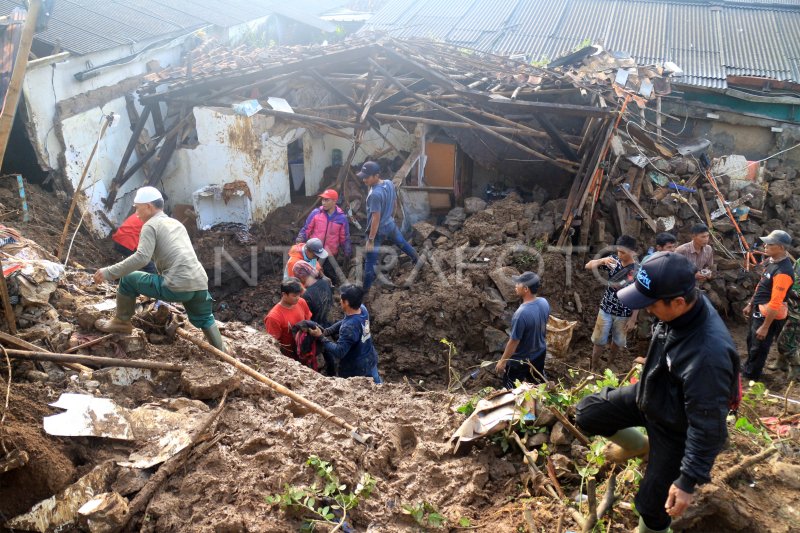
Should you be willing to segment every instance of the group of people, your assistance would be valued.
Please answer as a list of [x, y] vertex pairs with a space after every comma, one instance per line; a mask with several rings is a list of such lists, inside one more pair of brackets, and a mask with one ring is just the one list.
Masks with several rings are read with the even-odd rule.
[[[715, 276], [709, 229], [700, 223], [691, 228], [691, 241], [676, 247], [677, 239], [669, 233], [658, 233], [654, 248], [637, 264], [635, 238], [623, 235], [616, 241], [615, 252], [606, 257], [589, 261], [584, 268], [603, 272], [608, 277], [592, 335], [591, 366], [596, 370], [604, 347], [611, 341], [611, 354], [626, 346], [627, 333], [636, 328], [638, 311], [645, 310], [653, 317], [652, 336], [639, 381], [634, 384], [617, 388], [608, 387], [583, 399], [577, 406], [576, 424], [585, 434], [605, 436], [610, 442], [605, 454], [608, 460], [624, 464], [630, 458], [648, 456], [649, 464], [634, 503], [640, 515], [639, 533], [667, 532], [673, 518], [681, 516], [691, 503], [697, 486], [710, 481], [710, 471], [727, 438], [726, 419], [729, 412], [736, 409], [741, 398], [741, 380], [759, 380], [773, 340], [778, 339], [779, 356], [775, 367], [787, 370], [791, 380], [799, 374], [800, 358], [797, 339], [800, 332], [800, 260], [793, 264], [788, 252], [793, 240], [789, 234], [779, 229], [760, 239], [764, 245], [762, 272], [750, 301], [743, 311], [749, 322], [746, 360], [743, 366], [729, 331], [701, 287]], [[518, 381], [542, 382], [545, 378], [545, 330], [550, 305], [536, 294], [542, 282], [536, 274], [527, 272], [513, 280], [522, 303], [513, 317], [510, 339], [495, 370], [503, 372], [504, 384], [509, 389]]]
[[[317, 350], [321, 351], [325, 363], [324, 372], [342, 377], [364, 376], [373, 378], [375, 383], [381, 383], [377, 365], [378, 357], [371, 338], [369, 314], [362, 301], [376, 279], [375, 271], [381, 244], [390, 243], [400, 248], [416, 264], [419, 259], [414, 249], [404, 238], [393, 217], [397, 194], [392, 181], [381, 179], [379, 164], [367, 161], [357, 175], [369, 189], [366, 201], [367, 218], [364, 278], [363, 287], [348, 283], [336, 257], [347, 261], [353, 255], [348, 217], [337, 203], [340, 196], [331, 188], [319, 195], [321, 205], [311, 211], [289, 252], [281, 286], [281, 300], [269, 311], [264, 320], [266, 331], [279, 342], [282, 353], [317, 369]], [[338, 287], [340, 307], [344, 318], [333, 324], [331, 318], [334, 286]]]
[[[691, 228], [692, 240], [676, 248], [676, 238], [666, 232], [656, 236], [655, 248], [637, 264], [635, 238], [621, 235], [611, 256], [587, 262], [586, 268], [603, 272], [608, 278], [592, 335], [592, 366], [596, 369], [603, 349], [611, 340], [613, 353], [626, 346], [626, 336], [636, 323], [638, 310], [646, 310], [654, 319], [652, 336], [640, 379], [634, 385], [604, 389], [583, 399], [577, 406], [576, 425], [588, 435], [602, 435], [612, 441], [605, 457], [618, 463], [646, 454], [650, 461], [636, 498], [640, 533], [668, 531], [672, 518], [680, 516], [692, 502], [695, 487], [710, 480], [710, 471], [727, 438], [726, 416], [741, 400], [741, 379], [759, 380], [773, 340], [778, 339], [779, 363], [797, 377], [800, 286], [799, 263], [793, 263], [788, 251], [793, 239], [779, 229], [760, 239], [765, 245], [761, 276], [744, 313], [748, 320], [747, 358], [742, 368], [731, 334], [700, 287], [715, 276], [708, 228], [700, 224]], [[365, 287], [344, 283], [338, 289], [343, 319], [331, 325], [332, 283], [324, 276], [326, 256], [350, 250], [348, 225], [336, 203], [335, 191], [323, 192], [323, 207], [311, 214], [299, 237], [308, 239], [292, 248], [281, 287], [281, 300], [265, 317], [265, 329], [279, 341], [283, 353], [298, 359], [297, 326], [306, 336], [302, 346], [321, 344], [325, 365], [343, 377], [366, 376], [381, 384], [364, 296], [375, 276], [370, 276], [371, 255], [382, 242], [394, 242], [417, 260], [390, 217], [395, 194], [390, 182], [380, 181], [375, 163], [367, 163], [358, 175], [372, 188], [368, 208], [367, 273]], [[224, 351], [225, 345], [213, 317], [206, 273], [195, 254], [184, 225], [164, 214], [162, 194], [152, 186], [138, 189], [134, 201], [136, 215], [142, 223], [136, 244], [123, 238], [125, 260], [95, 272], [95, 283], [119, 279], [115, 317], [96, 321], [96, 328], [107, 333], [130, 333], [136, 297], [141, 294], [184, 305], [191, 323], [202, 330], [211, 345]], [[545, 381], [546, 327], [551, 305], [538, 294], [542, 281], [536, 273], [526, 272], [512, 279], [522, 303], [513, 315], [510, 338], [495, 368], [509, 389], [518, 381]], [[159, 273], [141, 271], [152, 261]]]

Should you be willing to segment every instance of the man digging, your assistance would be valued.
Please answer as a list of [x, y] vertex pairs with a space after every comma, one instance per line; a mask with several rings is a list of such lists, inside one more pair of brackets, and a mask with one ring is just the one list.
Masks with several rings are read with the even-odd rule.
[[[605, 453], [607, 460], [624, 464], [631, 457], [648, 456], [649, 462], [635, 499], [636, 508], [640, 516], [639, 533], [667, 532], [672, 518], [680, 517], [691, 503], [696, 486], [710, 481], [710, 471], [727, 438], [726, 418], [730, 408], [735, 408], [739, 398], [739, 357], [729, 331], [707, 298], [696, 287], [695, 268], [688, 259], [676, 253], [658, 252], [642, 264], [634, 283], [620, 290], [617, 295], [622, 303], [632, 309], [645, 308], [660, 320], [655, 328], [640, 379], [636, 384], [615, 389], [608, 387], [583, 399], [577, 406], [576, 421], [579, 428], [590, 435], [602, 435], [612, 441]], [[646, 428], [647, 436], [638, 431], [637, 426]]]
[[[192, 324], [202, 330], [209, 343], [220, 350], [225, 351], [225, 345], [212, 313], [212, 298], [208, 291], [208, 278], [204, 268], [198, 260], [186, 229], [182, 223], [166, 215], [163, 211], [164, 202], [161, 194], [155, 187], [139, 188], [134, 199], [136, 214], [144, 223], [135, 253], [118, 263], [98, 270], [94, 276], [94, 283], [119, 279], [116, 302], [116, 313], [112, 319], [100, 319], [95, 322], [95, 328], [102, 332], [127, 334], [132, 332], [131, 319], [135, 311], [136, 298], [141, 294], [165, 301], [182, 303]], [[152, 260], [161, 274], [151, 274], [139, 271]]]

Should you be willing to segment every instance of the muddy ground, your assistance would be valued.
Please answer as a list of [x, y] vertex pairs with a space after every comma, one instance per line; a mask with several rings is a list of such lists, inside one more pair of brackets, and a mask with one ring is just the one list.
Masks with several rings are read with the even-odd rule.
[[[377, 387], [366, 377], [348, 380], [324, 377], [280, 355], [260, 321], [276, 300], [281, 266], [277, 259], [261, 267], [258, 286], [236, 288], [231, 279], [216, 289], [218, 318], [236, 357], [291, 389], [316, 401], [375, 438], [371, 445], [358, 444], [344, 430], [247, 377], [230, 393], [215, 430], [216, 443], [202, 455], [195, 455], [159, 489], [148, 505], [142, 531], [295, 531], [303, 520], [264, 501], [266, 496], [284, 491], [284, 485], [301, 486], [314, 482], [313, 471], [304, 464], [312, 454], [333, 463], [342, 481], [351, 488], [365, 471], [377, 479], [375, 492], [350, 515], [347, 523], [356, 531], [411, 531], [423, 529], [402, 508], [426, 503], [449, 520], [447, 529], [454, 529], [463, 518], [477, 531], [555, 531], [564, 508], [537, 493], [524, 481], [528, 471], [518, 451], [484, 439], [454, 456], [447, 440], [465, 417], [453, 410], [485, 386], [499, 386], [498, 379], [486, 370], [449, 393], [446, 387], [497, 356], [493, 346], [516, 304], [504, 297], [502, 284], [489, 281], [491, 272], [504, 268], [520, 271], [539, 265], [536, 250], [543, 260], [543, 296], [550, 300], [554, 315], [578, 322], [570, 351], [547, 360], [550, 377], [574, 384], [587, 374], [570, 375], [569, 369], [585, 369], [590, 351], [588, 339], [603, 286], [575, 260], [569, 278], [564, 255], [542, 249], [521, 224], [532, 207], [510, 198], [472, 216], [452, 231], [442, 225], [426, 236], [418, 231], [414, 245], [428, 255], [427, 265], [416, 273], [405, 261], [387, 277], [394, 284], [378, 288], [368, 301], [385, 384]], [[132, 408], [161, 398], [195, 397], [215, 408], [225, 388], [219, 383], [225, 367], [190, 343], [181, 339], [166, 345], [148, 344], [142, 357], [192, 366], [183, 376], [165, 372], [125, 387], [68, 373], [33, 374], [34, 364], [15, 362], [9, 407], [3, 429], [6, 444], [28, 450], [32, 459], [26, 467], [0, 475], [0, 517], [4, 521], [58, 491], [101, 462], [124, 459], [138, 444], [105, 439], [54, 437], [43, 433], [42, 418], [58, 410], [47, 406], [63, 392], [90, 392]], [[780, 465], [797, 462], [797, 443], [782, 443], [781, 464], [759, 464], [731, 482], [708, 485], [684, 523], [687, 531], [796, 531], [800, 522], [797, 477]], [[250, 231], [258, 245], [291, 245], [305, 206], [292, 206], [275, 212], [265, 224]], [[221, 242], [238, 258], [249, 257], [250, 244], [238, 244], [232, 235], [210, 232], [194, 238], [206, 266]], [[760, 449], [762, 442], [733, 431], [730, 445], [720, 456], [714, 472], [724, 471]], [[87, 267], [102, 266], [109, 256], [105, 244], [81, 235], [75, 258]], [[575, 464], [585, 464], [585, 450], [568, 443], [557, 449], [574, 462], [560, 476], [569, 499], [578, 495]], [[636, 519], [631, 509], [617, 507], [605, 525], [609, 531], [630, 531]], [[633, 357], [642, 354], [647, 342], [643, 338], [607, 366], [622, 375], [630, 369]], [[30, 232], [51, 247], [59, 212], [56, 208], [40, 233]], [[781, 395], [785, 386], [780, 373], [767, 371], [766, 384]], [[78, 325], [80, 302], [61, 316], [83, 333], [92, 333]], [[763, 405], [761, 415], [781, 415], [782, 403]], [[474, 268], [458, 269], [452, 259], [461, 253]], [[741, 351], [744, 339], [741, 325], [731, 324]], [[100, 346], [92, 354], [115, 355], [114, 346]], [[523, 244], [524, 250], [504, 253], [500, 246]], [[451, 341], [455, 349], [448, 370], [448, 348], [441, 340]], [[576, 530], [575, 521], [566, 514], [564, 530]], [[103, 300], [99, 291], [86, 301]]]

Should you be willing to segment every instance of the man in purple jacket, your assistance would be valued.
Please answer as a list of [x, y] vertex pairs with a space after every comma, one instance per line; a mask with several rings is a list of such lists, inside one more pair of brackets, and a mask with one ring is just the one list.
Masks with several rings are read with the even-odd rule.
[[338, 267], [335, 257], [341, 249], [345, 258], [349, 258], [351, 254], [351, 248], [349, 224], [347, 216], [342, 209], [337, 206], [338, 192], [332, 189], [328, 189], [319, 195], [322, 205], [311, 212], [307, 218], [305, 224], [298, 234], [296, 243], [306, 242], [310, 239], [317, 238], [321, 240], [324, 248], [330, 256], [323, 264], [323, 269], [326, 276], [340, 285], [344, 280], [343, 276], [338, 275], [341, 271]]

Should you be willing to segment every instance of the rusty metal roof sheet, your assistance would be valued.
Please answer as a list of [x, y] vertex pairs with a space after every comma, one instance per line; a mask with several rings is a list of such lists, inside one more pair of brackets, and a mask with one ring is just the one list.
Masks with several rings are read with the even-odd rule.
[[402, 0], [387, 3], [361, 31], [381, 31], [400, 38], [425, 37], [504, 55], [524, 53], [531, 60], [552, 59], [571, 51], [587, 40], [604, 45], [607, 49], [630, 53], [639, 64], [673, 61], [685, 71], [682, 83], [725, 89], [728, 75], [762, 77], [800, 82], [800, 0], [718, 0], [714, 1], [660, 0], [510, 0], [500, 3], [488, 0]]
[[[174, 0], [167, 2], [160, 0], [58, 0], [55, 4], [48, 27], [45, 31], [36, 34], [35, 39], [50, 45], [58, 46], [77, 55], [83, 55], [120, 46], [175, 36], [209, 25], [229, 27], [258, 19], [276, 13], [330, 32], [335, 26], [315, 18], [313, 14], [323, 12], [341, 3], [335, 0], [295, 0], [290, 7], [277, 0]], [[13, 8], [23, 4], [23, 0], [0, 0], [0, 15], [8, 15]]]

